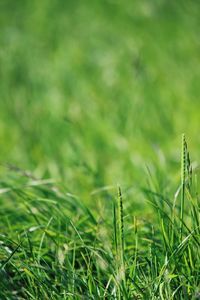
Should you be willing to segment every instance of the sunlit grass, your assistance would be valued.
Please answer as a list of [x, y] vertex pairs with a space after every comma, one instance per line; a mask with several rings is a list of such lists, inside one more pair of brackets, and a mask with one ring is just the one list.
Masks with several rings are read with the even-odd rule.
[[[106, 201], [101, 212], [93, 211], [87, 206], [78, 197], [67, 192], [67, 188], [47, 182], [40, 181], [27, 177], [26, 184], [15, 186], [15, 180], [1, 189], [3, 203], [9, 201], [9, 205], [4, 205], [4, 212], [1, 218], [1, 226], [3, 230], [1, 236], [1, 290], [0, 294], [2, 299], [138, 299], [198, 299], [199, 291], [200, 247], [199, 230], [199, 206], [197, 202], [198, 194], [196, 190], [194, 178], [191, 174], [191, 168], [187, 168], [190, 172], [184, 174], [185, 187], [182, 189], [183, 177], [174, 199], [161, 194], [156, 190], [149, 188], [143, 188], [142, 190], [148, 202], [145, 203], [151, 215], [150, 219], [140, 211], [136, 219], [134, 211], [126, 211], [127, 201], [135, 201], [128, 196], [123, 200], [121, 189], [115, 192], [101, 191], [100, 201]], [[183, 193], [185, 205], [183, 206]]]
[[[199, 236], [200, 232], [199, 207], [199, 113], [200, 109], [199, 60], [199, 17], [200, 7], [197, 1], [183, 2], [159, 0], [113, 1], [109, 0], [95, 1], [22, 1], [2, 0], [0, 4], [0, 156], [0, 269], [0, 299], [199, 299]], [[179, 140], [183, 131], [187, 135], [182, 137], [182, 148]]]

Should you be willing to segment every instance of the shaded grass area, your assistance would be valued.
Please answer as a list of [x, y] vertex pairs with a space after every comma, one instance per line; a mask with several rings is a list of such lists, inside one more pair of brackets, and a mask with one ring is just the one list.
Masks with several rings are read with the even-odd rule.
[[[0, 299], [199, 299], [199, 200], [198, 173], [199, 133], [200, 89], [198, 81], [199, 75], [199, 3], [195, 1], [123, 1], [45, 1], [2, 0], [0, 4], [0, 75], [2, 79], [0, 83], [0, 201], [1, 208], [0, 234]], [[183, 131], [187, 134], [193, 158], [192, 168], [185, 139], [182, 143], [182, 159], [180, 153], [179, 138]], [[180, 160], [183, 168], [180, 175]]]

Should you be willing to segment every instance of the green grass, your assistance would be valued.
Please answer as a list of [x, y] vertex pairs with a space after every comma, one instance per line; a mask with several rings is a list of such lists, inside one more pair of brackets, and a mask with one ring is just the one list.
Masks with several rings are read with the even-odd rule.
[[0, 8], [0, 170], [0, 299], [186, 299], [200, 299], [199, 248], [200, 239], [199, 198], [199, 152], [200, 142], [199, 131], [200, 103], [199, 34], [200, 6], [198, 1], [128, 0], [25, 1], [1, 0]]
[[[111, 192], [100, 190], [100, 201], [105, 201], [104, 205], [98, 204], [97, 199], [93, 199], [100, 208], [95, 210], [90, 210], [83, 201], [74, 195], [68, 193], [65, 187], [34, 179], [23, 174], [19, 184], [15, 178], [7, 179], [1, 191], [4, 207], [0, 224], [5, 226], [1, 236], [1, 288], [0, 293], [1, 299], [198, 299], [200, 291], [199, 283], [200, 279], [200, 238], [199, 209], [198, 196], [196, 188], [195, 175], [191, 177], [191, 168], [186, 168], [186, 160], [183, 158], [181, 184], [173, 199], [161, 194], [151, 186], [142, 189], [148, 207], [149, 215], [138, 214], [137, 218], [127, 209], [129, 197], [124, 200], [121, 189]], [[185, 138], [183, 137], [183, 150], [182, 157], [187, 157]]]

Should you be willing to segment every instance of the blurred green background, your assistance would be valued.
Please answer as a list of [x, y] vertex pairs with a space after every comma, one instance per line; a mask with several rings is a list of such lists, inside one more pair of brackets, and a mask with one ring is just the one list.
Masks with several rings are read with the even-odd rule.
[[72, 192], [80, 194], [84, 191], [91, 191], [98, 187], [120, 183], [123, 187], [145, 183], [146, 165], [155, 173], [163, 186], [170, 180], [179, 179], [180, 138], [182, 131], [186, 133], [193, 159], [200, 161], [199, 156], [200, 137], [199, 132], [200, 108], [200, 40], [199, 36], [200, 16], [200, 1], [128, 0], [62, 0], [58, 1], [0, 0], [0, 162], [16, 165], [23, 169], [29, 169], [38, 177], [52, 177], [58, 180], [63, 180]]

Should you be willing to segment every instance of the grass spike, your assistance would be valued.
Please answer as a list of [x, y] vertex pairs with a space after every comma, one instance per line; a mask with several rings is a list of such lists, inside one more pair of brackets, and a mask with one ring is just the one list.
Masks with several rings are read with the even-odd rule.
[[118, 231], [119, 239], [118, 237], [119, 248], [118, 252], [119, 258], [119, 277], [122, 282], [123, 287], [121, 288], [124, 290], [126, 286], [125, 270], [124, 255], [124, 229], [123, 210], [123, 201], [121, 189], [122, 188], [118, 187]]
[[185, 137], [185, 134], [182, 134], [182, 143], [181, 160], [181, 202], [180, 215], [180, 219], [181, 223], [180, 224], [180, 240], [182, 240], [183, 232], [183, 227], [184, 209], [185, 195], [185, 191], [186, 173], [186, 163], [187, 149], [187, 145]]

